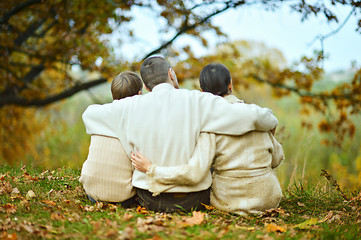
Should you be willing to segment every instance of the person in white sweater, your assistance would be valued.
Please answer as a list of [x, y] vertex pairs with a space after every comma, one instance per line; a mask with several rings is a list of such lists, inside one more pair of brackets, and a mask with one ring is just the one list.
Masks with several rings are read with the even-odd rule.
[[[83, 164], [79, 181], [81, 182], [85, 191], [92, 202], [103, 201], [118, 203], [125, 207], [129, 207], [136, 204], [136, 192], [131, 182], [133, 171], [130, 160], [118, 138], [111, 137], [93, 134], [91, 138], [88, 157]], [[111, 84], [111, 91], [113, 100], [117, 100], [132, 96], [141, 94], [143, 85], [141, 78], [136, 73], [127, 71], [119, 74], [113, 80]]]
[[[118, 138], [123, 146], [126, 154], [130, 156], [131, 152], [139, 151], [148, 156], [151, 161], [160, 166], [174, 166], [188, 163], [196, 144], [200, 132], [209, 132], [223, 134], [240, 135], [253, 130], [268, 131], [275, 128], [279, 122], [270, 109], [260, 107], [253, 104], [230, 104], [222, 98], [209, 93], [203, 93], [197, 90], [191, 91], [183, 89], [177, 89], [178, 83], [176, 75], [168, 61], [156, 55], [145, 60], [142, 64], [140, 73], [145, 86], [151, 91], [147, 94], [130, 97], [120, 100], [116, 100], [111, 103], [100, 105], [92, 105], [87, 108], [82, 116], [88, 134], [95, 134]], [[152, 196], [145, 174], [139, 171], [133, 171], [132, 185], [136, 188], [140, 204], [151, 210], [160, 211], [176, 211], [180, 209], [188, 211], [194, 208], [200, 209], [203, 203], [209, 203], [209, 190], [212, 180], [210, 171], [196, 184], [185, 186], [177, 186], [168, 190], [156, 197]]]
[[[212, 165], [213, 171], [210, 201], [212, 205], [222, 210], [238, 214], [255, 213], [277, 207], [281, 199], [282, 193], [280, 185], [274, 171], [284, 158], [282, 147], [276, 140], [271, 132], [252, 131], [240, 136], [234, 136], [218, 134], [201, 133], [198, 139], [197, 145], [188, 164], [169, 167], [164, 167], [153, 164], [143, 155], [138, 152], [131, 154], [132, 162], [136, 169], [146, 173], [151, 192], [156, 195], [169, 190], [178, 185], [193, 185], [202, 179], [208, 172]], [[228, 102], [236, 104], [246, 104], [232, 95], [232, 83], [229, 71], [223, 64], [210, 64], [203, 69], [200, 75], [200, 85], [202, 90], [224, 97]]]

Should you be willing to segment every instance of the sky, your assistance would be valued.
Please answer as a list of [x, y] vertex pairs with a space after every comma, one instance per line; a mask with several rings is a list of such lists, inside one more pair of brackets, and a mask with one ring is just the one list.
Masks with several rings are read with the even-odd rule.
[[[276, 48], [280, 50], [286, 58], [288, 63], [292, 63], [305, 55], [311, 56], [314, 50], [321, 48], [320, 40], [314, 40], [319, 34], [325, 35], [337, 29], [341, 23], [345, 20], [350, 10], [345, 8], [340, 8], [336, 9], [340, 23], [336, 24], [327, 23], [325, 19], [320, 17], [312, 17], [301, 23], [301, 17], [298, 13], [293, 12], [287, 7], [283, 7], [273, 12], [255, 8], [246, 8], [232, 9], [213, 18], [212, 23], [220, 27], [229, 37], [230, 41], [243, 40], [262, 42], [271, 48]], [[130, 23], [128, 27], [134, 30], [134, 35], [138, 41], [123, 41], [120, 45], [118, 41], [121, 31], [115, 31], [111, 37], [110, 42], [114, 47], [116, 55], [129, 59], [135, 58], [140, 59], [147, 53], [159, 46], [162, 39], [169, 39], [172, 35], [159, 34], [159, 28], [164, 22], [155, 16], [149, 11], [145, 11], [138, 8], [133, 8], [132, 13], [135, 17], [134, 22]], [[324, 62], [324, 67], [327, 72], [349, 69], [352, 61], [356, 61], [358, 65], [361, 65], [361, 34], [355, 31], [357, 23], [356, 17], [352, 16], [338, 33], [324, 40], [324, 50], [328, 57]], [[180, 46], [186, 43], [191, 45], [192, 48], [198, 56], [212, 52], [217, 44], [217, 37], [214, 35], [207, 35], [207, 39], [211, 43], [209, 48], [204, 48], [196, 41], [190, 37], [184, 36], [176, 40], [174, 44]]]

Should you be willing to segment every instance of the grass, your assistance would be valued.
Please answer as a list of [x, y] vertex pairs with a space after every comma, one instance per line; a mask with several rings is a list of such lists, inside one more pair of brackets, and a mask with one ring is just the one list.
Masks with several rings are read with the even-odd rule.
[[151, 212], [139, 207], [135, 208], [125, 209], [120, 206], [104, 203], [91, 204], [87, 198], [78, 180], [81, 171], [67, 168], [61, 168], [54, 170], [40, 170], [30, 166], [24, 166], [16, 168], [0, 164], [0, 239], [354, 239], [361, 235], [361, 197], [360, 190], [345, 193], [347, 200], [325, 179], [315, 186], [310, 186], [302, 182], [297, 182], [284, 192], [284, 197], [278, 209], [273, 209], [260, 215], [240, 216], [227, 213], [211, 208], [205, 211], [192, 213], [178, 213], [168, 214]]

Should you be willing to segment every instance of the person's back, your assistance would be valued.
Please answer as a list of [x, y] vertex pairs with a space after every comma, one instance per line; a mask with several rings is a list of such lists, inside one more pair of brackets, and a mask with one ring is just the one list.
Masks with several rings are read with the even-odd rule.
[[[79, 180], [90, 199], [97, 201], [120, 202], [126, 207], [131, 205], [134, 201], [135, 190], [132, 185], [132, 179], [133, 169], [130, 160], [121, 143], [117, 138], [94, 134], [91, 135], [89, 153], [86, 160], [83, 164], [80, 178]], [[141, 93], [143, 85], [142, 81], [138, 75], [132, 72], [123, 72], [116, 76], [111, 83], [111, 92], [114, 100], [118, 100], [133, 96]]]
[[[241, 106], [233, 106], [220, 97], [216, 97], [211, 94], [194, 91], [175, 89], [171, 81], [175, 75], [166, 59], [153, 57], [144, 61], [141, 70], [141, 76], [146, 86], [151, 92], [141, 96], [136, 96], [104, 105], [90, 105], [83, 115], [88, 134], [100, 134], [119, 138], [128, 156], [134, 151], [140, 151], [150, 158], [156, 165], [167, 166], [184, 164], [188, 163], [195, 146], [200, 131], [217, 132], [227, 134], [242, 134], [254, 129], [267, 130], [277, 125], [277, 120], [269, 109], [261, 108], [255, 105]], [[193, 186], [178, 186], [169, 191], [173, 192], [192, 192], [207, 189], [211, 183], [210, 173], [205, 181]], [[143, 189], [149, 189], [145, 174], [135, 171], [133, 175], [133, 186]], [[162, 79], [157, 82], [147, 86], [154, 79]], [[162, 66], [161, 71], [153, 66]], [[159, 76], [158, 72], [163, 73], [163, 79]], [[150, 70], [145, 74], [148, 66]], [[231, 113], [236, 113], [235, 117]]]
[[[252, 131], [240, 136], [220, 135], [216, 134], [216, 149], [215, 158], [213, 161], [213, 177], [210, 200], [212, 205], [222, 210], [235, 213], [241, 214], [249, 212], [253, 213], [277, 207], [282, 197], [282, 191], [278, 180], [273, 169], [277, 167], [284, 158], [282, 147], [276, 140], [270, 132]], [[237, 105], [243, 103], [233, 103]]]
[[[241, 214], [248, 212], [256, 212], [276, 207], [281, 199], [282, 193], [278, 180], [272, 169], [277, 167], [283, 159], [283, 151], [281, 145], [276, 141], [271, 132], [251, 131], [239, 136], [235, 136], [220, 134], [201, 133], [198, 139], [196, 148], [188, 164], [169, 167], [160, 166], [151, 162], [143, 155], [139, 153], [131, 156], [135, 168], [147, 173], [151, 192], [158, 194], [179, 185], [189, 185], [196, 184], [204, 178], [213, 163], [213, 177], [210, 202], [213, 206], [225, 211]], [[246, 105], [242, 101], [231, 95], [232, 87], [230, 74], [227, 68], [220, 64], [210, 64], [203, 69], [200, 76], [200, 83], [202, 90], [223, 96], [227, 101], [233, 105]]]

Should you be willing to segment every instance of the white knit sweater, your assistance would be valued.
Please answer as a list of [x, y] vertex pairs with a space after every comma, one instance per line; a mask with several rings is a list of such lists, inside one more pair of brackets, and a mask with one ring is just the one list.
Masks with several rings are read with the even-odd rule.
[[119, 139], [97, 135], [92, 135], [88, 156], [82, 167], [81, 176], [79, 180], [83, 185], [84, 189], [89, 196], [96, 200], [112, 202], [121, 202], [135, 195], [135, 191], [131, 183], [133, 170], [130, 160], [124, 151]]

